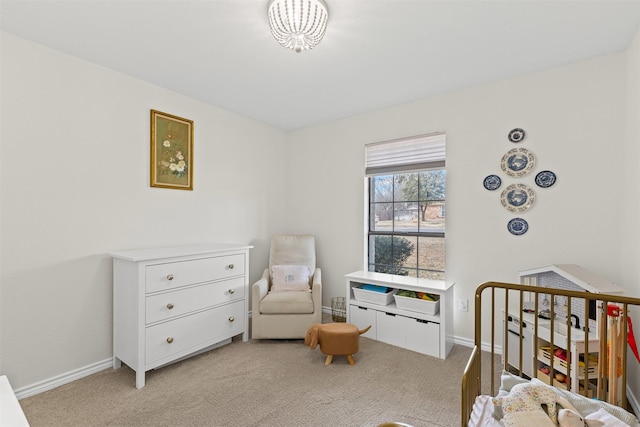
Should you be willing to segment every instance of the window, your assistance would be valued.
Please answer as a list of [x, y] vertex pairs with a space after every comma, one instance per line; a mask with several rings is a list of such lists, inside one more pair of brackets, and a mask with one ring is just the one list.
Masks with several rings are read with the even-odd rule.
[[441, 133], [367, 145], [368, 213], [368, 269], [372, 271], [444, 280], [445, 252], [445, 213], [446, 173], [444, 161], [445, 135]]

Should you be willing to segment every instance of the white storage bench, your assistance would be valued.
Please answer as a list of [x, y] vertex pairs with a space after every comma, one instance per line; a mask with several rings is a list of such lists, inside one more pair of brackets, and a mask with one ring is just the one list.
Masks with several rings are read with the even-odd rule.
[[[363, 271], [358, 271], [346, 275], [347, 321], [354, 324], [360, 329], [371, 325], [371, 329], [362, 336], [432, 356], [445, 359], [453, 346], [452, 330], [453, 326], [453, 284], [443, 281]], [[396, 292], [400, 289], [433, 294], [439, 297], [438, 301], [430, 301], [398, 296]], [[372, 285], [388, 287], [390, 291], [386, 293], [368, 291], [368, 295], [363, 293], [362, 285]], [[370, 294], [379, 293], [371, 299]]]

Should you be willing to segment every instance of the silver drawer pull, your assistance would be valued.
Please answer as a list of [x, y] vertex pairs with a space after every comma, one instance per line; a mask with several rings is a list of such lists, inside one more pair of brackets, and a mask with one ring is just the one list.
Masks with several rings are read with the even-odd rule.
[[236, 319], [232, 316], [231, 316], [227, 319], [231, 322], [232, 322]]
[[230, 264], [226, 267], [231, 270], [234, 269], [235, 265], [234, 267], [234, 264]]
[[174, 340], [173, 337], [169, 337], [165, 340], [170, 344], [173, 343]]
[[165, 306], [170, 310], [174, 308], [174, 304], [170, 303]]
[[174, 279], [174, 275], [173, 274], [169, 274], [168, 276], [167, 274], [167, 280], [171, 281], [172, 280]]
[[229, 294], [234, 294], [235, 292], [235, 290], [234, 289], [230, 289], [228, 290]]

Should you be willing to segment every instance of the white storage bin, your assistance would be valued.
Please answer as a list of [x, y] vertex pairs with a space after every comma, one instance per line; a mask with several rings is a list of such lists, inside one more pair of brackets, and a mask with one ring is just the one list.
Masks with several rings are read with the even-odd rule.
[[367, 302], [376, 304], [381, 305], [386, 305], [390, 304], [393, 300], [393, 296], [397, 291], [397, 289], [392, 289], [385, 293], [361, 289], [358, 287], [352, 287], [355, 299], [359, 301]]
[[438, 314], [439, 310], [439, 301], [433, 301], [425, 300], [418, 298], [406, 297], [402, 296], [394, 295], [396, 305], [399, 309], [403, 309], [427, 314], [434, 315]]

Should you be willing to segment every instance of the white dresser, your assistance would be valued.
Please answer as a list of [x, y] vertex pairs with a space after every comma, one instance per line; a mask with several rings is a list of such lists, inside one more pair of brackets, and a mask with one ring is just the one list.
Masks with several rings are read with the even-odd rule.
[[232, 337], [241, 334], [243, 341], [248, 341], [248, 284], [249, 250], [253, 247], [221, 243], [215, 244], [112, 252], [114, 260], [113, 280], [114, 326], [113, 333], [114, 369], [120, 368], [122, 361], [136, 372], [136, 388], [142, 388], [145, 384], [145, 372], [189, 355], [205, 348], [230, 343]]

